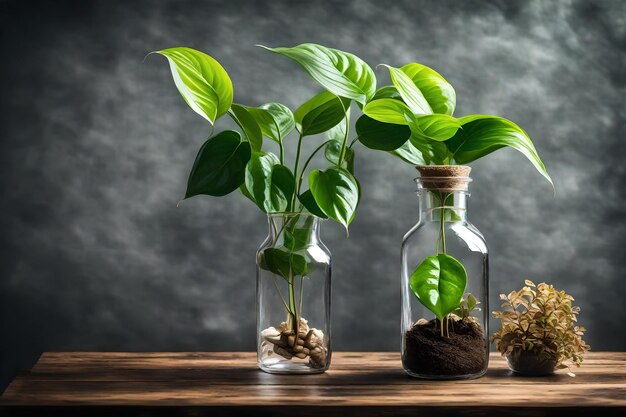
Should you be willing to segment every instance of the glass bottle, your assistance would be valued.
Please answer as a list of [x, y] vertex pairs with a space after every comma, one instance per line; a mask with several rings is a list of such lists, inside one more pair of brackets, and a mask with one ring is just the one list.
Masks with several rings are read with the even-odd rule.
[[269, 234], [257, 252], [257, 363], [263, 371], [271, 373], [321, 373], [328, 369], [331, 357], [330, 332], [331, 272], [331, 254], [320, 238], [320, 218], [308, 213], [268, 213]]
[[[402, 247], [402, 315], [401, 322], [402, 344], [402, 363], [405, 370], [411, 376], [430, 379], [467, 379], [480, 377], [486, 372], [489, 358], [488, 305], [488, 250], [482, 234], [467, 220], [467, 204], [470, 167], [457, 166], [427, 166], [417, 167], [421, 174], [416, 180], [419, 203], [419, 217], [416, 224], [404, 237]], [[462, 283], [463, 269], [466, 276], [464, 289]]]

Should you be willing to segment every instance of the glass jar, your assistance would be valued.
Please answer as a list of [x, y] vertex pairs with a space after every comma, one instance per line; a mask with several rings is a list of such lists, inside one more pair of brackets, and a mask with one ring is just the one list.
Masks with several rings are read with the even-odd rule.
[[271, 373], [321, 373], [328, 369], [331, 357], [330, 332], [331, 268], [331, 254], [320, 239], [320, 218], [308, 213], [268, 213], [269, 234], [257, 252], [257, 365], [264, 371]]
[[402, 247], [402, 361], [405, 371], [411, 376], [430, 379], [467, 379], [480, 377], [486, 372], [489, 358], [488, 307], [488, 251], [483, 235], [467, 220], [467, 204], [470, 167], [457, 166], [426, 166], [417, 167], [421, 175], [416, 179], [419, 204], [419, 217], [417, 223], [404, 237]]

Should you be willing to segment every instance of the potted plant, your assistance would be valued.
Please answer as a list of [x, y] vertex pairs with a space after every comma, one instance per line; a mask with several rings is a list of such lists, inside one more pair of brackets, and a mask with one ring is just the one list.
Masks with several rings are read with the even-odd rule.
[[[185, 198], [201, 195], [222, 196], [237, 190], [267, 214], [270, 233], [257, 252], [257, 338], [258, 366], [267, 372], [284, 373], [318, 373], [328, 369], [331, 356], [330, 333], [330, 302], [331, 254], [319, 238], [320, 219], [330, 218], [347, 228], [353, 220], [360, 200], [360, 186], [354, 175], [354, 151], [348, 142], [350, 107], [353, 101], [362, 106], [375, 94], [376, 81], [373, 71], [366, 63], [352, 54], [314, 44], [305, 44], [292, 48], [267, 49], [294, 59], [325, 89], [310, 99], [293, 112], [283, 104], [271, 103], [255, 106], [234, 103], [233, 85], [225, 69], [212, 57], [199, 51], [183, 47], [166, 49], [154, 52], [167, 57], [176, 86], [188, 105], [213, 126], [221, 116], [229, 116], [240, 130], [224, 130], [213, 135], [200, 147], [189, 176]], [[302, 152], [302, 142], [323, 133], [327, 136], [307, 158]], [[315, 155], [323, 151], [328, 165], [323, 169], [310, 169]], [[287, 159], [285, 147], [295, 147], [296, 155], [291, 164]], [[269, 151], [267, 145], [272, 145], [278, 154]]]
[[[398, 68], [386, 65], [391, 77], [392, 85], [380, 87], [372, 99], [363, 106], [363, 115], [355, 122], [359, 142], [368, 148], [388, 152], [415, 166], [421, 175], [417, 181], [420, 210], [416, 225], [405, 235], [402, 246], [402, 359], [404, 368], [411, 376], [436, 379], [474, 378], [485, 374], [488, 363], [488, 250], [483, 236], [467, 219], [467, 204], [470, 167], [465, 165], [504, 147], [511, 147], [521, 152], [552, 185], [551, 179], [532, 142], [524, 130], [511, 121], [497, 116], [477, 114], [458, 117], [453, 116], [456, 105], [456, 93], [451, 84], [435, 70], [418, 63], [410, 63]], [[483, 307], [480, 311], [468, 307], [480, 303]]]
[[525, 286], [518, 291], [512, 291], [508, 294], [500, 294], [504, 310], [494, 311], [493, 316], [501, 320], [501, 328], [492, 335], [492, 341], [496, 343], [496, 348], [506, 359], [511, 370], [518, 374], [534, 376], [553, 374], [556, 369], [568, 369], [569, 376], [575, 376], [571, 371], [570, 365], [579, 367], [583, 360], [583, 354], [591, 348], [582, 339], [586, 328], [577, 325], [577, 318], [580, 308], [572, 305], [573, 297], [545, 283], [536, 284], [526, 279]]

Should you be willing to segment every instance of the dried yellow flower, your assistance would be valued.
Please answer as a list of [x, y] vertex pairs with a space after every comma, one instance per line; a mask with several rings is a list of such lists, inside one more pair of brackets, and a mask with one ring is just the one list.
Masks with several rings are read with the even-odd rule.
[[585, 331], [584, 327], [576, 325], [579, 308], [572, 306], [573, 297], [545, 283], [535, 284], [527, 279], [523, 288], [518, 291], [512, 291], [508, 295], [500, 294], [500, 299], [504, 301], [501, 306], [506, 309], [499, 311], [494, 311], [493, 316], [501, 320], [501, 328], [492, 335], [492, 342], [496, 343], [497, 350], [503, 355], [507, 355], [516, 349], [535, 352], [541, 360], [551, 359], [555, 361], [557, 369], [569, 368], [572, 364], [579, 367], [583, 360], [583, 354], [591, 348], [583, 341], [582, 337]]

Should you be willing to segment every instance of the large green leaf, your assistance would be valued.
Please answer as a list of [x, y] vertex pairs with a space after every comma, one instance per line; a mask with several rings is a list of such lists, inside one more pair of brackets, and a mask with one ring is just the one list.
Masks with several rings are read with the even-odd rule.
[[337, 167], [331, 167], [324, 171], [314, 170], [309, 173], [309, 187], [318, 206], [327, 216], [343, 225], [347, 231], [348, 226], [354, 218], [360, 197], [360, 193], [359, 186], [356, 180], [347, 170]]
[[428, 102], [419, 88], [415, 84], [411, 78], [400, 69], [385, 65], [389, 70], [391, 79], [398, 92], [407, 106], [411, 109], [414, 114], [432, 114], [433, 112]]
[[310, 99], [302, 105], [294, 112], [294, 116], [296, 127], [303, 136], [313, 135], [325, 132], [339, 124], [344, 119], [346, 110], [350, 105], [350, 99], [340, 98], [328, 91], [324, 91]]
[[406, 117], [411, 130], [416, 137], [423, 137], [437, 141], [445, 141], [453, 137], [462, 126], [458, 118], [444, 114], [433, 114], [429, 115], [411, 115]]
[[397, 149], [405, 143], [411, 135], [411, 131], [408, 126], [396, 124], [384, 123], [375, 120], [366, 115], [362, 115], [357, 121], [355, 126], [359, 141], [365, 146], [371, 149], [389, 151]]
[[256, 108], [252, 107], [247, 107], [248, 112], [254, 117], [262, 131], [263, 135], [277, 142], [281, 142], [295, 127], [295, 123], [293, 115], [289, 108], [279, 103], [268, 103]]
[[238, 104], [233, 103], [231, 107], [233, 113], [238, 123], [243, 130], [251, 146], [252, 150], [257, 151], [261, 150], [263, 141], [261, 128], [254, 117], [250, 113], [246, 107]]
[[363, 109], [363, 113], [371, 118], [380, 122], [405, 125], [414, 117], [409, 107], [400, 100], [389, 98], [382, 98], [368, 102]]
[[397, 149], [389, 152], [393, 155], [412, 165], [426, 165], [428, 164], [424, 158], [422, 152], [417, 149], [409, 140]]
[[413, 82], [423, 95], [429, 104], [434, 113], [452, 115], [455, 109], [456, 103], [456, 94], [454, 89], [450, 83], [436, 71], [426, 66], [416, 63], [409, 63], [400, 68]]
[[223, 196], [235, 190], [244, 182], [245, 168], [251, 156], [251, 149], [248, 141], [243, 141], [238, 131], [226, 130], [210, 138], [203, 144], [198, 153], [189, 176], [185, 198], [202, 194], [216, 196]]
[[289, 48], [282, 47], [274, 48], [262, 47], [268, 50], [285, 56], [299, 63], [308, 74], [328, 91], [338, 96], [355, 100], [363, 105], [373, 97], [376, 89], [376, 79], [373, 71], [364, 61], [352, 54], [315, 44], [308, 43]]
[[415, 270], [410, 277], [410, 285], [411, 289], [421, 303], [436, 315], [440, 320], [458, 307], [463, 296], [467, 281], [467, 274], [465, 269], [461, 263], [453, 257], [446, 254], [437, 254], [439, 255], [427, 257]]
[[213, 124], [215, 120], [227, 112], [232, 104], [233, 96], [233, 88], [232, 83], [226, 71], [217, 61], [208, 55], [196, 50], [185, 47], [176, 47], [153, 52], [164, 56], [168, 59], [175, 84], [180, 93], [189, 106], [197, 113]]
[[282, 212], [286, 210], [292, 198], [295, 187], [295, 180], [293, 175], [287, 167], [281, 165], [277, 156], [271, 153], [257, 152], [253, 152], [252, 156], [246, 167], [245, 176], [245, 182], [247, 190], [261, 210], [265, 212]]
[[445, 142], [456, 162], [460, 164], [466, 164], [484, 156], [496, 150], [507, 146], [515, 149], [522, 153], [545, 178], [553, 185], [552, 181], [531, 140], [525, 131], [510, 120], [495, 116], [478, 114], [459, 118], [462, 127], [453, 138]]

